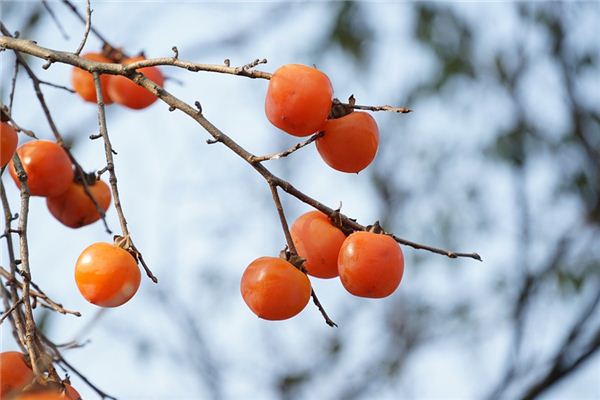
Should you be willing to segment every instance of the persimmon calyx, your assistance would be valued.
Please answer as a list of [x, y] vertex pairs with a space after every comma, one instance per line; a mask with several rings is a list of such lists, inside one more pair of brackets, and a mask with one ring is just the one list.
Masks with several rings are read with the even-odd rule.
[[95, 172], [88, 172], [82, 171], [82, 174], [78, 173], [74, 174], [74, 176], [73, 180], [76, 184], [83, 185], [85, 181], [85, 185], [91, 186], [95, 184], [98, 180], [98, 179]]
[[113, 239], [114, 241], [114, 245], [127, 251], [132, 254], [131, 248], [132, 250], [132, 242], [130, 236], [131, 235], [120, 236], [122, 235], [114, 235]]
[[367, 226], [365, 230], [368, 232], [372, 233], [381, 234], [386, 234], [386, 233], [381, 226], [379, 221], [375, 221], [374, 224], [370, 225]]
[[330, 112], [327, 119], [337, 119], [345, 116], [355, 111], [352, 106], [355, 102], [354, 98], [352, 95], [349, 100], [349, 104], [345, 104], [341, 102], [337, 97], [332, 100], [332, 104]]
[[290, 252], [287, 244], [284, 249], [279, 252], [279, 258], [283, 259], [291, 264], [302, 272], [307, 274], [307, 269], [303, 266], [307, 259], [301, 258], [298, 254]]

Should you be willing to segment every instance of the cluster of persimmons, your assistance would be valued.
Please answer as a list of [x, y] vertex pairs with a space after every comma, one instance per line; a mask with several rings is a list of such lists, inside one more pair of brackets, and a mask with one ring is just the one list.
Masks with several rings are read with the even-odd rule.
[[[370, 298], [381, 298], [391, 295], [401, 283], [404, 267], [403, 255], [397, 241], [376, 229], [348, 233], [334, 215], [329, 216], [317, 211], [310, 211], [299, 217], [291, 226], [290, 233], [295, 250], [285, 252], [279, 257], [261, 257], [253, 261], [245, 270], [241, 279], [241, 294], [248, 307], [262, 319], [281, 320], [293, 317], [303, 310], [311, 296], [311, 284], [307, 275], [318, 278], [339, 277], [344, 288], [353, 295]], [[290, 63], [279, 68], [271, 77], [266, 95], [265, 110], [268, 120], [278, 128], [294, 136], [307, 136], [318, 133], [316, 144], [319, 154], [330, 167], [343, 172], [356, 173], [367, 167], [373, 160], [377, 152], [379, 136], [377, 124], [370, 114], [348, 109], [339, 116], [332, 111], [333, 91], [329, 78], [316, 68]], [[71, 228], [78, 228], [98, 221], [111, 204], [111, 192], [107, 184], [92, 174], [83, 173], [60, 144], [45, 140], [30, 141], [17, 148], [17, 134], [10, 122], [1, 122], [1, 168], [7, 165], [13, 179], [20, 188], [20, 180], [13, 156], [17, 152], [25, 174], [30, 195], [45, 197], [49, 211], [59, 221]], [[115, 244], [99, 242], [92, 244], [81, 253], [75, 264], [75, 282], [84, 298], [98, 307], [116, 307], [126, 303], [138, 291], [141, 275], [136, 259], [127, 249], [124, 240], [115, 240]], [[33, 380], [33, 374], [25, 356], [17, 351], [0, 353], [0, 378], [2, 399], [10, 393], [20, 400], [79, 399], [77, 392], [68, 384], [44, 394], [19, 392]], [[100, 84], [105, 105], [116, 103], [134, 109], [149, 107], [156, 99], [154, 95], [125, 77], [117, 75], [100, 75]], [[72, 75], [73, 88], [85, 101], [96, 102], [94, 77], [88, 72], [74, 67]], [[157, 67], [147, 67], [137, 71], [161, 86], [165, 78]], [[98, 53], [89, 53], [83, 56], [93, 61], [112, 62], [110, 58]], [[121, 61], [126, 64], [143, 59], [136, 57]]]
[[[295, 316], [304, 309], [311, 296], [311, 284], [306, 274], [319, 278], [333, 278], [339, 276], [344, 287], [353, 295], [370, 298], [379, 298], [390, 296], [399, 285], [404, 271], [404, 259], [399, 245], [392, 237], [379, 233], [377, 227], [371, 231], [357, 231], [347, 236], [338, 224], [334, 223], [335, 218], [315, 210], [302, 215], [293, 223], [290, 232], [298, 258], [290, 257], [283, 253], [283, 258], [263, 257], [254, 260], [246, 269], [241, 280], [241, 293], [246, 303], [255, 314], [266, 320], [282, 320]], [[339, 118], [332, 114], [333, 90], [329, 78], [316, 68], [294, 64], [281, 66], [271, 77], [267, 91], [265, 109], [269, 121], [278, 128], [294, 136], [306, 136], [320, 132], [316, 140], [317, 150], [325, 162], [334, 169], [345, 172], [359, 172], [369, 165], [375, 157], [378, 146], [378, 128], [373, 118], [367, 112], [349, 112]]]

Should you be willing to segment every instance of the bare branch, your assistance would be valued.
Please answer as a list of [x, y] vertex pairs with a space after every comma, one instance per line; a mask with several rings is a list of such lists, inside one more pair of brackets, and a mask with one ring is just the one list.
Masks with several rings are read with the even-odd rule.
[[90, 0], [86, 0], [86, 16], [85, 29], [83, 37], [79, 45], [74, 53], [74, 54], [79, 55], [83, 49], [87, 40], [91, 27], [91, 15], [93, 10], [91, 10]]
[[20, 272], [24, 279], [22, 290], [22, 296], [25, 312], [25, 341], [33, 371], [36, 376], [40, 376], [43, 371], [40, 363], [38, 350], [35, 345], [36, 335], [36, 330], [30, 298], [30, 284], [31, 274], [29, 266], [29, 254], [27, 238], [27, 227], [30, 195], [27, 183], [27, 175], [17, 154], [14, 154], [13, 161], [20, 185], [21, 203], [18, 228], [19, 232], [20, 264]]
[[254, 163], [283, 158], [288, 156], [298, 150], [304, 147], [317, 140], [318, 138], [323, 136], [323, 132], [320, 132], [313, 135], [308, 139], [302, 142], [300, 142], [283, 151], [262, 156], [253, 156], [251, 160]]
[[109, 180], [113, 196], [115, 207], [120, 224], [123, 236], [128, 244], [128, 249], [134, 254], [136, 258], [142, 265], [147, 275], [155, 284], [159, 281], [147, 265], [140, 252], [134, 245], [129, 232], [126, 219], [122, 207], [118, 190], [116, 172], [115, 172], [113, 155], [114, 151], [111, 144], [107, 129], [104, 101], [102, 91], [99, 74], [98, 72], [93, 72], [93, 77], [97, 96], [98, 114], [99, 133], [104, 140], [105, 154], [107, 164], [106, 167], [109, 174]]
[[0, 324], [20, 305], [22, 304], [23, 300], [21, 297], [16, 303], [15, 303], [6, 311], [0, 316]]

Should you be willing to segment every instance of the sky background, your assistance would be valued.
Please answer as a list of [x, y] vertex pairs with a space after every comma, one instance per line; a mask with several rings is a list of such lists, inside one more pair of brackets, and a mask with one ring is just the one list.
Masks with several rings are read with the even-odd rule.
[[[361, 3], [359, 18], [369, 22], [369, 47], [357, 62], [342, 47], [327, 44], [333, 18], [340, 3], [92, 1], [93, 23], [110, 41], [133, 53], [143, 50], [148, 57], [171, 56], [171, 46], [177, 46], [181, 60], [219, 64], [227, 57], [236, 67], [261, 57], [269, 60], [258, 68], [270, 72], [285, 63], [315, 64], [330, 77], [337, 97], [345, 99], [353, 93], [359, 104], [408, 106], [415, 110], [409, 115], [374, 114], [380, 126], [381, 146], [374, 164], [358, 176], [328, 169], [312, 145], [285, 159], [270, 162], [267, 167], [309, 195], [334, 208], [342, 201], [344, 213], [366, 225], [381, 218], [399, 236], [422, 243], [481, 254], [484, 260], [452, 259], [403, 247], [407, 265], [400, 289], [391, 297], [376, 301], [351, 297], [337, 280], [311, 280], [323, 304], [340, 328], [329, 329], [312, 303], [297, 317], [279, 324], [260, 320], [247, 309], [239, 293], [239, 280], [245, 267], [258, 256], [276, 256], [285, 243], [266, 183], [242, 160], [222, 145], [206, 145], [207, 134], [190, 119], [159, 102], [144, 110], [134, 111], [114, 105], [107, 107], [108, 130], [116, 152], [115, 164], [123, 206], [134, 241], [159, 279], [159, 286], [144, 278], [138, 294], [124, 306], [101, 314], [81, 297], [73, 281], [73, 266], [80, 252], [92, 242], [112, 240], [99, 223], [73, 231], [52, 219], [42, 198], [31, 198], [29, 233], [32, 277], [54, 299], [83, 313], [82, 317], [51, 315], [46, 323], [49, 336], [59, 344], [75, 339], [87, 342], [83, 348], [65, 351], [64, 356], [103, 390], [122, 399], [282, 398], [277, 379], [286, 371], [311, 371], [310, 382], [294, 394], [298, 398], [344, 398], [344, 389], [378, 367], [381, 355], [403, 350], [389, 346], [395, 314], [402, 316], [407, 304], [426, 302], [429, 308], [421, 314], [470, 304], [470, 321], [452, 320], [430, 325], [417, 318], [401, 321], [427, 334], [427, 344], [412, 350], [402, 373], [379, 381], [364, 394], [365, 398], [464, 399], [483, 398], [501, 377], [511, 339], [505, 295], [493, 288], [509, 284], [523, 256], [533, 264], [548, 255], [559, 232], [582, 223], [582, 205], [571, 198], [556, 198], [554, 191], [560, 171], [574, 161], [541, 152], [529, 165], [524, 184], [533, 209], [549, 210], [551, 216], [536, 223], [526, 258], [520, 246], [518, 195], [513, 184], [514, 169], [494, 161], [485, 151], [518, 112], [508, 93], [484, 73], [475, 79], [457, 78], [434, 94], [406, 104], [408, 92], [440, 71], [435, 54], [415, 39], [416, 8], [414, 3], [383, 2]], [[549, 43], [543, 35], [520, 20], [512, 2], [448, 4], [474, 28], [478, 39], [471, 58], [478, 66], [493, 68], [496, 51], [513, 52], [513, 43], [520, 43], [535, 62], [517, 91], [537, 127], [551, 137], [560, 137], [569, 124], [562, 85], [553, 63], [542, 55]], [[188, 103], [200, 100], [205, 117], [255, 155], [272, 153], [297, 142], [270, 125], [263, 112], [267, 81], [163, 67], [167, 90]], [[44, 87], [45, 96], [61, 133], [73, 143], [73, 154], [88, 171], [104, 167], [103, 142], [87, 139], [97, 131], [96, 107], [67, 92]], [[545, 354], [562, 340], [561, 328], [583, 304], [584, 296], [560, 297], [551, 292], [529, 321], [524, 347], [547, 363]], [[70, 38], [66, 40], [46, 12], [25, 36], [49, 48], [74, 51], [80, 40], [84, 26], [58, 1], [49, 2]], [[600, 359], [597, 354], [583, 367], [544, 396], [550, 399], [600, 399]], [[21, 74], [16, 91], [13, 119], [45, 140], [52, 138], [27, 79]], [[599, 8], [588, 7], [594, 12], [572, 11], [578, 20], [569, 34], [570, 46], [598, 51]], [[33, 1], [3, 2], [1, 19], [11, 31], [19, 30], [40, 4]], [[578, 89], [584, 104], [600, 105], [600, 75], [582, 73]], [[43, 71], [39, 60], [28, 59], [41, 78], [68, 86], [72, 67], [56, 64]], [[391, 196], [402, 205], [391, 209], [375, 183], [382, 177], [400, 190]], [[12, 55], [0, 52], [3, 102], [12, 72]], [[282, 194], [289, 223], [310, 208]], [[13, 210], [18, 208], [18, 192], [7, 174], [2, 174]], [[2, 350], [16, 349], [7, 323], [0, 327]], [[591, 229], [580, 241], [597, 253], [598, 231]], [[72, 377], [73, 386], [87, 399], [97, 397], [79, 378]], [[331, 343], [345, 343], [335, 363], [330, 363]], [[97, 51], [102, 44], [91, 34], [84, 51]], [[112, 207], [106, 215], [110, 227], [117, 232], [117, 215]], [[442, 41], [453, 32], [437, 31]]]

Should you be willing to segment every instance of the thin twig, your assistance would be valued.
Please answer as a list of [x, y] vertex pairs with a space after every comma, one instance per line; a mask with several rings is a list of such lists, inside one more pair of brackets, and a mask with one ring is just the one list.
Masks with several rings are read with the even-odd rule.
[[23, 300], [21, 297], [16, 303], [15, 303], [6, 311], [0, 317], [0, 324], [21, 304], [22, 304]]
[[144, 269], [147, 275], [156, 284], [158, 280], [147, 265], [141, 254], [132, 241], [128, 228], [126, 219], [122, 207], [118, 189], [116, 172], [114, 167], [113, 150], [108, 133], [107, 128], [104, 102], [99, 74], [98, 72], [93, 72], [93, 76], [97, 97], [98, 115], [99, 133], [103, 138], [105, 150], [105, 156], [107, 164], [106, 167], [109, 174], [109, 180], [113, 196], [115, 207], [120, 224], [123, 237], [128, 241], [130, 248], [134, 253]]
[[392, 105], [375, 106], [359, 105], [347, 103], [340, 103], [343, 105], [354, 109], [372, 111], [376, 112], [377, 111], [386, 111], [398, 113], [409, 113], [413, 111], [410, 108], [390, 106]]
[[313, 135], [308, 139], [302, 142], [300, 142], [283, 151], [267, 155], [259, 156], [252, 156], [252, 162], [256, 163], [257, 162], [261, 162], [265, 161], [278, 159], [286, 157], [298, 150], [304, 147], [317, 140], [318, 138], [323, 136], [323, 132], [320, 132]]
[[79, 55], [83, 49], [86, 43], [91, 27], [91, 16], [92, 12], [90, 2], [90, 0], [86, 0], [86, 16], [85, 29], [84, 34], [81, 41], [74, 54]]
[[47, 86], [59, 89], [64, 90], [71, 93], [76, 93], [76, 91], [68, 87], [54, 83], [47, 81], [46, 81], [39, 79], [39, 83]]
[[[78, 317], [82, 316], [80, 312], [67, 309], [63, 307], [60, 303], [56, 302], [50, 298], [42, 291], [40, 287], [31, 280], [30, 279], [29, 284], [35, 289], [30, 289], [30, 296], [35, 298], [45, 305], [49, 308], [62, 314], [70, 314]], [[0, 275], [4, 278], [9, 282], [11, 286], [15, 284], [18, 288], [23, 289], [24, 284], [11, 275], [6, 269], [0, 266]]]
[[57, 361], [65, 367], [67, 368], [80, 378], [102, 398], [102, 399], [117, 400], [115, 397], [109, 395], [103, 391], [94, 384], [82, 373], [65, 359], [61, 352], [56, 344], [55, 344], [41, 333], [40, 334], [41, 338], [44, 342], [52, 351], [54, 360]]
[[[69, 0], [63, 0], [63, 2], [83, 23], [87, 24], [87, 20], [78, 10]], [[116, 49], [116, 47], [110, 44], [103, 35], [100, 34], [95, 28], [91, 26], [90, 30], [96, 37], [102, 41], [104, 45], [109, 47], [113, 49]]]
[[297, 251], [294, 244], [285, 215], [279, 195], [277, 191], [277, 186], [269, 181], [269, 186], [275, 206], [279, 216], [280, 222], [286, 241], [289, 250], [292, 255], [298, 255]]
[[8, 112], [12, 114], [12, 111], [16, 86], [16, 82], [18, 74], [20, 64], [18, 58], [15, 56], [14, 70], [13, 75], [11, 82], [11, 90], [9, 95], [9, 99]]

